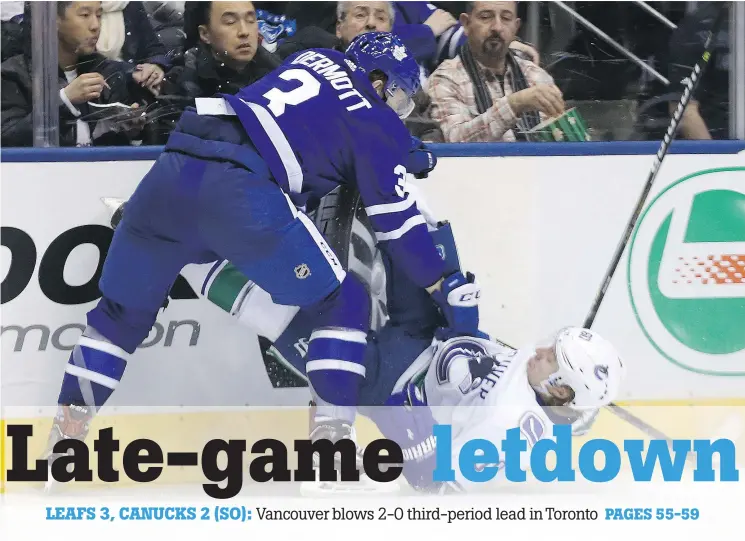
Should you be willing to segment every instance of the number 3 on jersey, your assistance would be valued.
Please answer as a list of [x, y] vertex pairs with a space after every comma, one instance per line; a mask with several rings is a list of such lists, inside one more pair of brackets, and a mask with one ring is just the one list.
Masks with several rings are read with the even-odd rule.
[[289, 91], [283, 91], [278, 88], [273, 88], [263, 95], [269, 102], [268, 107], [275, 117], [281, 116], [285, 111], [286, 105], [296, 106], [318, 95], [322, 84], [310, 73], [302, 69], [289, 69], [278, 76], [285, 81], [299, 81], [301, 85]]
[[406, 187], [407, 179], [407, 170], [404, 165], [397, 165], [394, 169], [394, 173], [397, 177], [397, 184], [395, 187], [396, 194], [401, 198], [405, 198], [407, 193]]

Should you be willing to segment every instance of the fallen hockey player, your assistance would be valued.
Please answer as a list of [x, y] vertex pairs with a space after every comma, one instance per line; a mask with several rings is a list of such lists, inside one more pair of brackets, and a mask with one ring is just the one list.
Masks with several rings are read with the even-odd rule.
[[[404, 451], [404, 476], [414, 489], [439, 493], [463, 490], [463, 479], [450, 483], [433, 483], [434, 455], [432, 427], [435, 423], [452, 425], [454, 464], [461, 445], [470, 439], [484, 437], [499, 443], [509, 428], [518, 427], [530, 446], [543, 437], [551, 437], [553, 424], [572, 424], [575, 436], [587, 432], [600, 408], [616, 399], [625, 370], [616, 348], [593, 331], [571, 326], [560, 330], [546, 342], [515, 349], [493, 339], [459, 335], [446, 330], [444, 320], [436, 304], [380, 251], [385, 272], [388, 321], [368, 334], [365, 377], [359, 392], [359, 413], [373, 420], [384, 436], [397, 442]], [[259, 287], [237, 273], [227, 260], [210, 265], [185, 267], [183, 274], [194, 289], [270, 341], [271, 356], [292, 367], [295, 373], [305, 374], [305, 352], [299, 347], [315, 327], [308, 315], [292, 307], [276, 305]], [[430, 232], [449, 272], [455, 272], [460, 265], [450, 224], [430, 222]], [[376, 484], [362, 478], [360, 483], [318, 483], [303, 488], [308, 492], [376, 490]], [[326, 423], [316, 418], [310, 429], [328, 433], [354, 434], [350, 427], [338, 428], [339, 418], [329, 418]], [[418, 198], [417, 205], [431, 219], [427, 206]]]

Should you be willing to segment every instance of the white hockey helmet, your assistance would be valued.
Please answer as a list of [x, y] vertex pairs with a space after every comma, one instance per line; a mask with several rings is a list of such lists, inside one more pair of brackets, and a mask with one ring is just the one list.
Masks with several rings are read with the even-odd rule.
[[625, 365], [619, 354], [613, 345], [594, 331], [577, 327], [568, 327], [561, 330], [556, 336], [553, 348], [559, 368], [539, 385], [543, 387], [568, 385], [574, 392], [574, 398], [565, 405], [576, 410], [593, 409], [608, 405], [616, 398], [625, 375]]

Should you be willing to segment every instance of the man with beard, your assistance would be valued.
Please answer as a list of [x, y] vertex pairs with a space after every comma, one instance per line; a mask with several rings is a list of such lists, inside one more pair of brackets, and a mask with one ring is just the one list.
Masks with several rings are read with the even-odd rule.
[[483, 142], [527, 140], [526, 133], [546, 119], [564, 113], [564, 103], [562, 95], [549, 74], [532, 62], [517, 57], [510, 49], [510, 45], [516, 37], [521, 21], [517, 16], [517, 2], [468, 2], [460, 20], [467, 38], [457, 57], [442, 63], [429, 79], [427, 91], [432, 101], [431, 117], [438, 122], [447, 142]]

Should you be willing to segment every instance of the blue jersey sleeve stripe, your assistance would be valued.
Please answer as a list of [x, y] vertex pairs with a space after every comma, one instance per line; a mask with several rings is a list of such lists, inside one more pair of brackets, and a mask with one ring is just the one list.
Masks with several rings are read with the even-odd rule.
[[370, 219], [372, 227], [376, 233], [384, 233], [399, 229], [409, 220], [413, 217], [420, 215], [417, 207], [412, 204], [409, 208], [395, 213], [373, 215]]
[[366, 372], [365, 366], [358, 364], [354, 362], [336, 359], [319, 359], [306, 362], [306, 372], [309, 373], [314, 371], [327, 370], [336, 370], [350, 372], [364, 376], [365, 376]]
[[362, 344], [367, 344], [367, 335], [365, 332], [356, 330], [323, 328], [316, 330], [311, 334], [310, 341], [318, 339], [328, 339], [339, 340], [349, 342], [354, 342]]
[[365, 208], [368, 217], [385, 214], [400, 212], [409, 208], [415, 203], [415, 197], [409, 197], [406, 199], [398, 202], [381, 204], [370, 206]]
[[406, 220], [402, 226], [392, 231], [383, 233], [376, 232], [376, 237], [379, 242], [389, 241], [399, 239], [402, 237], [412, 229], [417, 226], [426, 224], [424, 217], [420, 215], [416, 215]]
[[285, 170], [290, 193], [302, 193], [303, 173], [300, 165], [289, 142], [286, 138], [280, 127], [269, 112], [258, 104], [245, 102], [256, 116], [260, 124], [264, 130], [270, 142], [274, 147]]
[[235, 96], [225, 95], [225, 97], [241, 120], [249, 136], [282, 189], [295, 194], [302, 192], [303, 182], [303, 174], [302, 169], [289, 142], [280, 127], [269, 112], [260, 105], [243, 100]]

